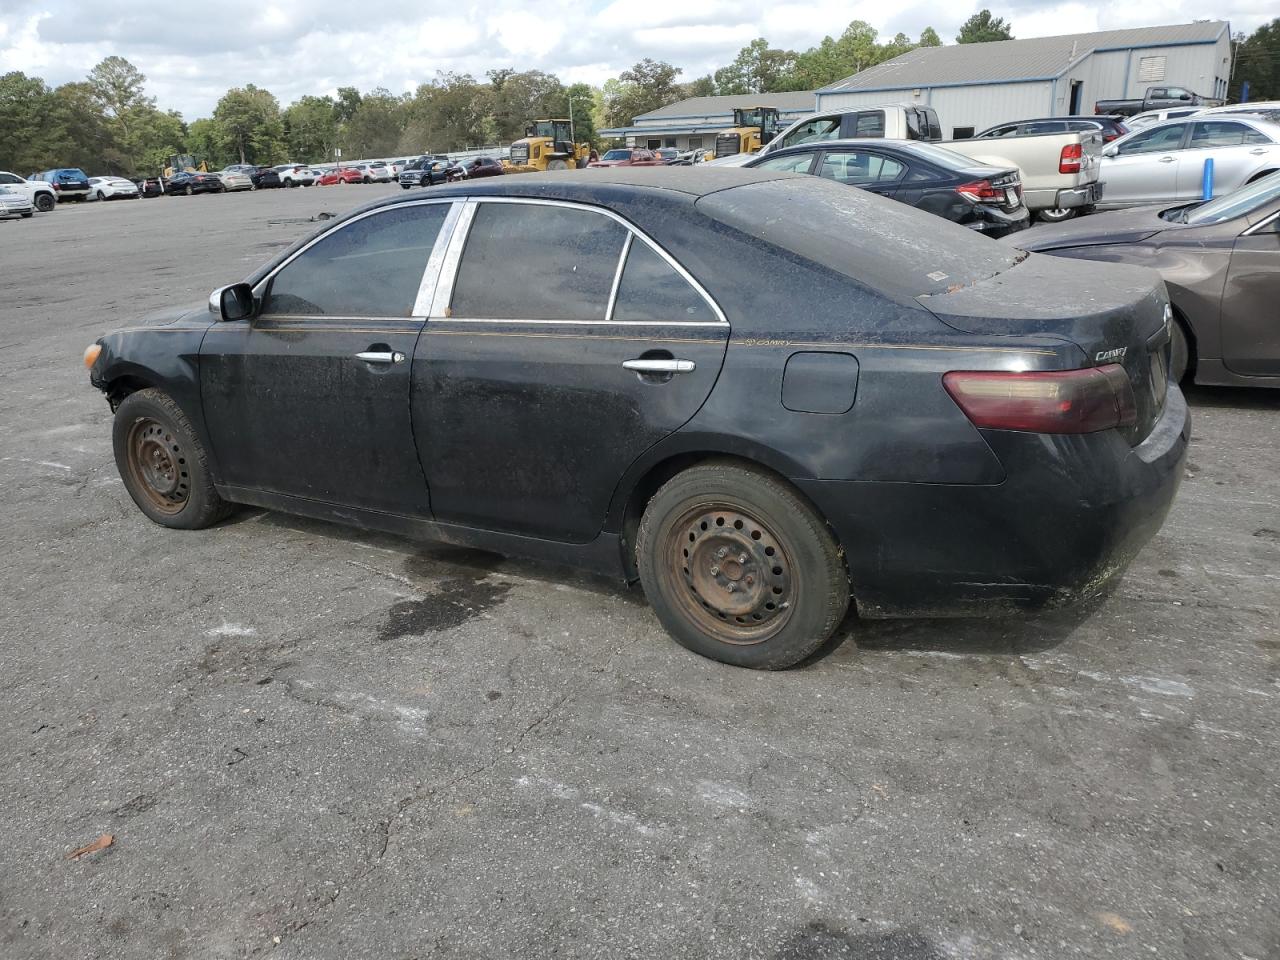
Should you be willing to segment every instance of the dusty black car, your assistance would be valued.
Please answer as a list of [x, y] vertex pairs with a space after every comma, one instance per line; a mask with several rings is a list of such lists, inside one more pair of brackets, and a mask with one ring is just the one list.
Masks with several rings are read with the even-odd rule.
[[928, 142], [859, 139], [809, 142], [771, 152], [743, 165], [748, 168], [810, 174], [867, 190], [918, 208], [993, 237], [1001, 237], [1029, 226], [1031, 216], [1023, 200], [1020, 170], [1016, 168], [993, 167]]
[[127, 490], [148, 518], [177, 529], [213, 525], [239, 503], [566, 563], [641, 582], [662, 624], [690, 649], [738, 665], [780, 669], [810, 656], [834, 633], [852, 598], [864, 617], [978, 613], [1063, 602], [1100, 589], [1160, 526], [1181, 475], [1190, 425], [1182, 394], [1165, 380], [1170, 330], [1163, 287], [1150, 271], [1028, 255], [906, 206], [820, 179], [733, 169], [622, 168], [591, 177], [532, 174], [459, 184], [379, 203], [347, 215], [168, 324], [107, 334], [85, 353], [91, 380], [114, 407], [114, 452]]
[[1175, 316], [1170, 374], [1177, 380], [1189, 375], [1195, 382], [1216, 385], [1280, 387], [1280, 323], [1276, 322], [1280, 297], [1280, 175], [1277, 171], [1224, 196], [1188, 204], [1148, 206], [1098, 214], [1077, 221], [1035, 229], [1018, 238], [1018, 246], [1058, 256], [1139, 265], [1157, 269], [1167, 285]]
[[224, 188], [222, 181], [216, 173], [178, 171], [164, 180], [164, 191], [170, 195], [190, 195], [198, 193], [216, 193], [223, 192]]

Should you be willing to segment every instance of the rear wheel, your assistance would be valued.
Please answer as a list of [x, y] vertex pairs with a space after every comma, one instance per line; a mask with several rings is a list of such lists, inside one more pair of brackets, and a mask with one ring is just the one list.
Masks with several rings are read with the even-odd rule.
[[186, 196], [192, 196], [194, 192], [192, 185], [187, 185], [184, 192]]
[[1044, 222], [1054, 223], [1066, 221], [1076, 216], [1076, 212], [1075, 208], [1052, 208], [1048, 209], [1042, 209], [1037, 212], [1037, 218]]
[[117, 409], [113, 425], [113, 445], [116, 463], [126, 489], [141, 511], [155, 522], [165, 526], [182, 529], [198, 529], [212, 525], [227, 516], [233, 508], [216, 493], [207, 464], [207, 456], [182, 409], [164, 392], [150, 387], [129, 395]]
[[41, 212], [48, 212], [53, 210], [56, 202], [55, 198], [46, 193], [39, 193], [34, 200], [34, 205], [37, 210]]
[[849, 604], [849, 584], [839, 548], [826, 524], [788, 484], [766, 472], [728, 462], [713, 462], [690, 468], [666, 483], [649, 502], [638, 531], [636, 552], [641, 582], [659, 620], [678, 642], [697, 653], [730, 664], [759, 669], [784, 669], [803, 661], [825, 644], [841, 621]]
[[96, 196], [97, 200], [101, 201], [105, 201], [105, 194], [100, 190], [96, 192]]

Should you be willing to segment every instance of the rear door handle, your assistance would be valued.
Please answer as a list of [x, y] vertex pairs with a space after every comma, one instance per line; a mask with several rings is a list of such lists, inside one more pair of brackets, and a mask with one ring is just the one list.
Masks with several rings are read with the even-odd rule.
[[1262, 155], [1266, 153], [1266, 149], [1261, 147], [1257, 147], [1249, 151], [1251, 155]]
[[1170, 156], [1166, 156], [1159, 159], [1159, 162], [1163, 163], [1167, 163], [1174, 162], [1175, 158]]
[[355, 354], [356, 358], [366, 362], [388, 364], [404, 362], [406, 355], [397, 351], [365, 351]]
[[642, 373], [687, 373], [695, 370], [695, 362], [687, 359], [633, 359], [622, 362], [622, 365], [625, 369]]

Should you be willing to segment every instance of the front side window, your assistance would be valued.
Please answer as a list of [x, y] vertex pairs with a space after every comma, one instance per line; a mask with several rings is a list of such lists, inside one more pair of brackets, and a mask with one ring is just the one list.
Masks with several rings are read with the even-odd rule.
[[542, 204], [481, 203], [476, 210], [455, 280], [451, 308], [451, 317], [491, 319], [604, 320], [612, 286], [627, 231], [619, 222], [591, 210]]
[[318, 241], [277, 273], [270, 283], [262, 314], [355, 317], [410, 317], [429, 255], [448, 210], [448, 203], [394, 207], [340, 227]]
[[680, 273], [643, 241], [635, 238], [631, 245], [619, 284], [613, 315], [614, 321], [715, 322], [717, 318], [706, 300]]
[[12, 174], [5, 173], [0, 175], [0, 183], [11, 184], [16, 184], [22, 182], [20, 178]]
[[1065, 122], [1059, 121], [1034, 121], [1027, 124], [1022, 132], [1027, 135], [1038, 135], [1055, 134], [1067, 132], [1067, 126]]
[[1177, 123], [1141, 132], [1133, 137], [1118, 148], [1118, 156], [1174, 150], [1179, 149], [1187, 124]]
[[612, 161], [629, 159], [632, 152], [628, 149], [613, 149], [606, 152], [602, 159]]
[[813, 153], [801, 153], [769, 158], [755, 165], [754, 169], [760, 169], [783, 172], [808, 173], [812, 164], [813, 158]]
[[818, 172], [819, 176], [840, 182], [854, 185], [882, 182], [896, 181], [906, 169], [904, 164], [890, 157], [878, 154], [859, 151], [836, 152], [825, 153]]
[[807, 142], [834, 139], [840, 136], [840, 117], [819, 117], [805, 122], [787, 134], [780, 146], [785, 147]]

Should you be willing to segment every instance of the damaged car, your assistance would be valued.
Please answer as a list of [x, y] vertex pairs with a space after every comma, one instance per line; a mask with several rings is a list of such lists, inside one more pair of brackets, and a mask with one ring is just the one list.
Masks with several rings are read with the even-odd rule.
[[816, 177], [735, 169], [617, 168], [589, 178], [535, 174], [461, 183], [377, 203], [341, 217], [169, 323], [110, 332], [86, 350], [89, 378], [112, 405], [114, 454], [127, 491], [147, 518], [187, 531], [214, 525], [241, 504], [566, 564], [640, 583], [662, 625], [686, 648], [730, 664], [771, 670], [796, 665], [829, 645], [853, 603], [861, 617], [961, 615], [1060, 605], [1099, 592], [1159, 528], [1177, 489], [1190, 433], [1186, 403], [1167, 375], [1171, 320], [1163, 284], [1152, 271], [1031, 255], [908, 206]]

